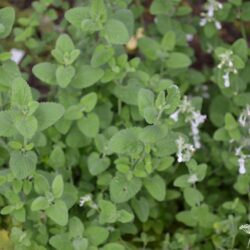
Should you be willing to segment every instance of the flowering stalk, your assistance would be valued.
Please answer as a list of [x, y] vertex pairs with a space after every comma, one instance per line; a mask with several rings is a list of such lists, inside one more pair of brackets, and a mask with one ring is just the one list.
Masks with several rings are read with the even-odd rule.
[[180, 162], [187, 162], [191, 159], [192, 155], [195, 150], [195, 149], [192, 144], [190, 144], [186, 143], [183, 137], [179, 137], [176, 141], [177, 147], [178, 148], [177, 155], [177, 161]]
[[193, 140], [193, 145], [194, 149], [198, 149], [201, 147], [199, 130], [198, 126], [199, 127], [205, 121], [206, 117], [206, 115], [203, 115], [193, 107], [190, 101], [185, 95], [184, 98], [180, 105], [178, 110], [170, 116], [174, 121], [178, 121], [179, 115], [181, 113], [186, 114], [186, 118], [185, 121], [189, 123], [191, 128], [191, 133]]
[[216, 28], [219, 30], [221, 29], [221, 24], [215, 17], [215, 12], [223, 8], [223, 4], [215, 0], [208, 0], [206, 4], [204, 6], [204, 12], [201, 13], [200, 26], [205, 26], [207, 23], [212, 22], [214, 23]]
[[233, 62], [233, 57], [232, 59], [233, 53], [231, 50], [227, 50], [227, 51], [219, 55], [220, 62], [217, 67], [220, 69], [223, 69], [224, 75], [223, 73], [224, 85], [226, 88], [230, 87], [230, 73], [232, 73], [237, 74], [238, 72]]

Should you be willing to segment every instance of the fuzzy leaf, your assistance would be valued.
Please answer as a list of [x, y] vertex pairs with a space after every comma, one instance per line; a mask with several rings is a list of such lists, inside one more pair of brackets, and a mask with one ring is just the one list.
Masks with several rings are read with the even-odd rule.
[[63, 116], [64, 112], [64, 108], [61, 104], [49, 102], [44, 102], [46, 103], [41, 103], [35, 113], [35, 117], [37, 118], [38, 124], [38, 129], [41, 131], [46, 129], [51, 126], [55, 123]]
[[31, 175], [33, 175], [36, 168], [37, 161], [37, 157], [35, 153], [32, 151], [27, 152], [13, 151], [10, 156], [10, 160], [9, 165], [10, 163], [10, 168], [14, 176], [18, 179], [23, 179]]

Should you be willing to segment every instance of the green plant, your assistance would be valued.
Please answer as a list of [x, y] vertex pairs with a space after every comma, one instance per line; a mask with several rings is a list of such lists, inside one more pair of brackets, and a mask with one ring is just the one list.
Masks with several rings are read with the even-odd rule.
[[[121, 0], [66, 1], [58, 0], [39, 0], [34, 2], [26, 11], [16, 8], [16, 23], [14, 7], [4, 7], [0, 9], [0, 202], [1, 211], [0, 224], [0, 249], [30, 250], [61, 249], [70, 250], [181, 249], [244, 249], [247, 245], [247, 236], [240, 233], [240, 229], [249, 234], [249, 224], [250, 143], [249, 40], [249, 14], [250, 6], [247, 1], [231, 0], [224, 2], [210, 0], [198, 7], [190, 1], [172, 0], [153, 0], [148, 7], [143, 1]], [[22, 49], [25, 55], [19, 65], [11, 60], [13, 48]]]

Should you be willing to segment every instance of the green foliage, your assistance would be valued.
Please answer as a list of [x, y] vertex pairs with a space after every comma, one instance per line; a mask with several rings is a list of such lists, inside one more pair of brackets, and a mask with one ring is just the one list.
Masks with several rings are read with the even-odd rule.
[[95, 250], [160, 249], [164, 250], [203, 249], [246, 249], [249, 231], [250, 137], [249, 22], [250, 3], [242, 0], [216, 1], [208, 0], [199, 4], [195, 1], [165, 0], [143, 1], [121, 0], [66, 1], [60, 0], [39, 0], [35, 1], [0, 1], [0, 215], [0, 249], [9, 250]]

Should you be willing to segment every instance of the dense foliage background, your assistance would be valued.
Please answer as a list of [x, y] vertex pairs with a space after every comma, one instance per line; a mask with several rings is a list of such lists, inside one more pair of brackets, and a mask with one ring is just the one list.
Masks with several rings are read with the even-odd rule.
[[13, 0], [0, 0], [0, 209], [0, 249], [31, 250], [57, 249], [62, 250], [97, 250], [153, 249], [174, 250], [246, 249], [250, 235], [250, 88], [249, 36], [250, 32], [250, 2], [241, 0], [216, 1], [168, 0], [41, 0], [37, 1]]

